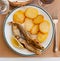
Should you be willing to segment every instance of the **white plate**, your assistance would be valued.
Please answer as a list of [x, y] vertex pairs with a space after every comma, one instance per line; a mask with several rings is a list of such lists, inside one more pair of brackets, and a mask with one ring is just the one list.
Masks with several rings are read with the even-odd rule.
[[29, 7], [33, 7], [37, 9], [38, 9], [39, 13], [43, 15], [44, 15], [45, 19], [49, 20], [50, 24], [50, 31], [48, 37], [45, 42], [42, 43], [42, 44], [45, 48], [45, 49], [50, 45], [53, 34], [53, 23], [51, 18], [47, 12], [43, 9], [37, 6], [31, 5], [27, 5], [29, 6], [26, 6], [14, 9], [9, 15], [6, 19], [4, 27], [4, 36], [6, 40], [6, 41], [11, 48], [15, 51], [20, 54], [27, 55], [31, 55], [35, 54], [31, 52], [26, 49], [19, 49], [14, 47], [11, 43], [11, 37], [12, 35], [11, 26], [9, 26], [8, 22], [14, 21], [13, 20], [13, 15], [16, 11], [20, 10], [24, 10]]

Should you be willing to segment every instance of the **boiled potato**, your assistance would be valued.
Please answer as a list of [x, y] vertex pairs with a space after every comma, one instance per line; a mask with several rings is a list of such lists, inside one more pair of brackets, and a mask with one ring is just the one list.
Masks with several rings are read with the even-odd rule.
[[31, 8], [27, 8], [25, 12], [25, 16], [29, 18], [33, 18], [37, 17], [38, 13], [38, 10], [35, 8], [29, 7]]
[[31, 31], [31, 34], [37, 34], [39, 29], [38, 26], [39, 25], [34, 25]]
[[13, 21], [19, 23], [23, 24], [21, 23], [23, 23], [25, 18], [24, 13], [22, 10], [18, 10], [20, 11], [15, 12], [13, 16]]
[[50, 29], [50, 23], [49, 22], [45, 20], [45, 21], [40, 24], [39, 27], [40, 31], [43, 33], [48, 33]]
[[49, 33], [45, 34], [39, 32], [37, 36], [38, 41], [41, 43], [45, 41], [47, 38], [48, 34]]
[[44, 21], [44, 16], [43, 15], [39, 15], [34, 19], [33, 23], [34, 21], [34, 24], [39, 24]]
[[34, 25], [32, 21], [32, 19], [26, 18], [24, 24], [24, 28], [28, 31], [30, 31]]

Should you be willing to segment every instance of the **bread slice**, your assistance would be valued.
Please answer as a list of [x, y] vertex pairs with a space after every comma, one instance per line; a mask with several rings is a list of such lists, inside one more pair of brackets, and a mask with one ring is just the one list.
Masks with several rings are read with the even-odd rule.
[[32, 2], [32, 0], [8, 0], [10, 4], [10, 5], [15, 6], [23, 6]]

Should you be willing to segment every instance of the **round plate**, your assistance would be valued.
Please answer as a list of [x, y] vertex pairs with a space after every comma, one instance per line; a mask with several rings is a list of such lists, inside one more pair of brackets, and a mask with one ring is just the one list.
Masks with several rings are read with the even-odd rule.
[[47, 38], [45, 42], [44, 42], [41, 44], [45, 47], [45, 51], [46, 49], [50, 44], [52, 39], [53, 33], [53, 23], [51, 18], [47, 12], [43, 9], [40, 7], [33, 5], [28, 5], [26, 6], [14, 9], [8, 16], [6, 19], [5, 23], [4, 24], [4, 36], [8, 45], [15, 51], [20, 54], [27, 55], [33, 55], [35, 54], [31, 52], [26, 49], [19, 49], [14, 47], [11, 43], [11, 37], [12, 35], [11, 26], [7, 23], [13, 21], [13, 15], [16, 11], [20, 10], [24, 10], [29, 7], [33, 7], [37, 9], [38, 9], [39, 13], [43, 15], [44, 15], [45, 19], [47, 19], [50, 23], [50, 31]]

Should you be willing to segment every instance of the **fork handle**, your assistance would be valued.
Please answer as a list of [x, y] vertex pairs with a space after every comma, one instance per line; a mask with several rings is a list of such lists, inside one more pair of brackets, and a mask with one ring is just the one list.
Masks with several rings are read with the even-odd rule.
[[54, 27], [55, 25], [54, 30], [54, 52], [57, 52], [58, 50], [57, 38], [57, 25], [55, 23]]

